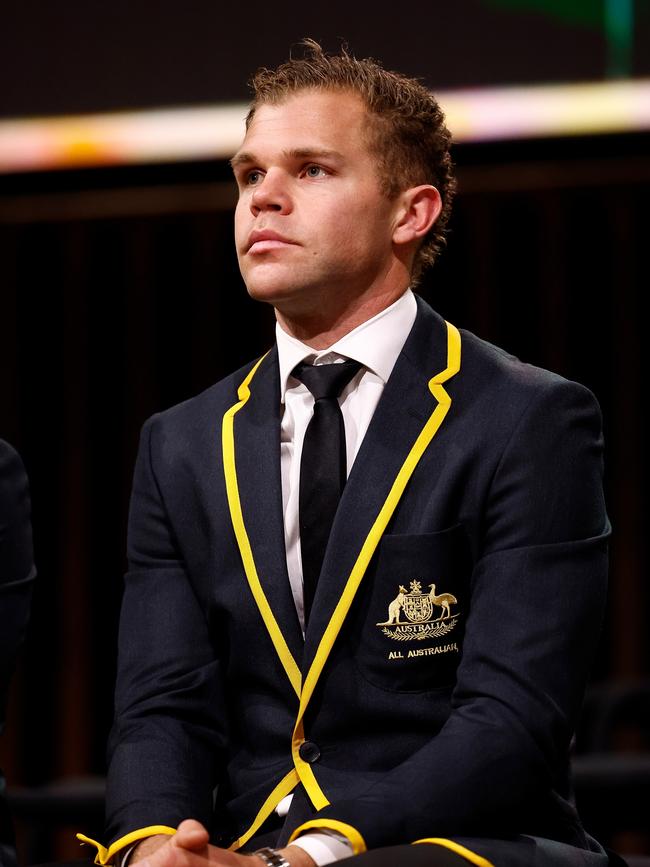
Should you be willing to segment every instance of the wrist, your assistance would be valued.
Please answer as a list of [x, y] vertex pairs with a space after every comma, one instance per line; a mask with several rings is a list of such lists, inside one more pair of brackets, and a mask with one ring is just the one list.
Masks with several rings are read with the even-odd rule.
[[253, 855], [264, 867], [290, 867], [289, 863], [280, 851], [270, 847], [262, 847], [254, 852]]
[[316, 862], [309, 854], [299, 847], [291, 845], [281, 849], [277, 849], [265, 848], [256, 852], [251, 853], [261, 867], [270, 867], [270, 865], [289, 865], [289, 867], [316, 867]]
[[291, 867], [316, 867], [316, 861], [303, 849], [297, 846], [290, 845], [283, 849], [277, 851], [288, 861]]
[[132, 847], [129, 852], [128, 865], [132, 865], [138, 861], [143, 859], [152, 854], [162, 845], [170, 839], [168, 835], [162, 834], [144, 838]]

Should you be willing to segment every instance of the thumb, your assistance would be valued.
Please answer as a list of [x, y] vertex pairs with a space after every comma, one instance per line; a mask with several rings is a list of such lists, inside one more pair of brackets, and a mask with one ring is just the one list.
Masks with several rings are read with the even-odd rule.
[[175, 835], [170, 840], [171, 845], [175, 847], [196, 851], [207, 846], [209, 842], [209, 834], [205, 827], [198, 821], [192, 819], [188, 819], [181, 822], [178, 827]]

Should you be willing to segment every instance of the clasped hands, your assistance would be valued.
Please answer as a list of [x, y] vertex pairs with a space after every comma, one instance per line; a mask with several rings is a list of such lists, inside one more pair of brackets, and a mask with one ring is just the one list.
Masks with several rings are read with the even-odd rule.
[[[136, 863], [141, 867], [264, 867], [262, 859], [252, 854], [242, 854], [210, 845], [208, 832], [202, 824], [195, 820], [188, 819], [181, 822], [173, 836], [157, 835], [141, 841], [134, 850], [129, 861], [129, 865]], [[300, 847], [289, 846], [280, 851], [292, 867], [315, 867], [315, 861]]]

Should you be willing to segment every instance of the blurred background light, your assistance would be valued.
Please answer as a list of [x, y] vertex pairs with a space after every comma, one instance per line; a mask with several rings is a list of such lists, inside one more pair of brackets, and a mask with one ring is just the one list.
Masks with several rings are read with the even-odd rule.
[[[0, 170], [4, 173], [78, 167], [227, 158], [236, 150], [243, 136], [246, 103], [227, 105], [8, 120], [0, 122]], [[456, 141], [465, 142], [639, 131], [650, 129], [650, 79], [575, 84], [498, 88], [482, 88], [440, 92], [438, 96]]]

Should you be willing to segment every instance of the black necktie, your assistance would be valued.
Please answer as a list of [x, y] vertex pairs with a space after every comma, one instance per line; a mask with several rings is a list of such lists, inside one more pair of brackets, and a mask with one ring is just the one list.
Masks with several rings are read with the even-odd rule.
[[341, 363], [318, 365], [299, 363], [292, 374], [307, 387], [314, 397], [314, 411], [305, 433], [300, 466], [299, 521], [303, 573], [305, 624], [309, 614], [322, 564], [325, 550], [338, 504], [346, 479], [347, 472], [344, 422], [337, 398], [361, 366], [357, 361], [349, 360]]

